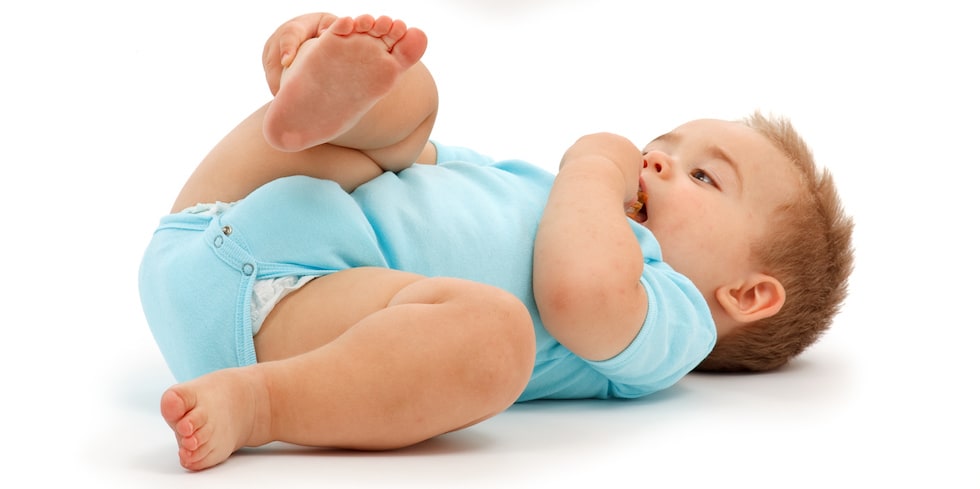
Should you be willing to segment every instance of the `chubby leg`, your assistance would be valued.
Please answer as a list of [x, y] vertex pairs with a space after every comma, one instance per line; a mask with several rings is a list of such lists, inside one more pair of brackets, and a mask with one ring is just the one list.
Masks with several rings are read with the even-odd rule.
[[493, 287], [457, 279], [429, 278], [390, 270], [356, 269], [317, 279], [280, 302], [255, 340], [260, 363], [252, 366], [218, 371], [170, 388], [161, 399], [161, 413], [177, 435], [181, 463], [190, 470], [200, 470], [222, 462], [239, 448], [280, 441], [312, 446], [363, 449], [391, 449], [407, 446], [481, 421], [507, 408], [521, 393], [533, 368], [534, 340], [530, 318], [522, 303], [510, 294]]
[[171, 209], [177, 211], [200, 202], [235, 201], [267, 182], [283, 176], [304, 175], [333, 180], [349, 191], [384, 171], [398, 171], [421, 159], [430, 161], [431, 147], [427, 148], [428, 138], [434, 124], [438, 105], [437, 89], [431, 75], [419, 60], [426, 45], [424, 33], [384, 17], [361, 16], [356, 19], [324, 17], [317, 20], [328, 27], [317, 36], [303, 43], [275, 89], [275, 100], [258, 109], [235, 128], [208, 154], [188, 180]]

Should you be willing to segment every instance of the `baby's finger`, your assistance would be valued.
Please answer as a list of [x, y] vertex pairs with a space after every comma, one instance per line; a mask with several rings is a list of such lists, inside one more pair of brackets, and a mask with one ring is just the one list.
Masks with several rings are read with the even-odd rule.
[[308, 14], [294, 19], [280, 26], [267, 42], [263, 54], [263, 64], [268, 85], [274, 96], [278, 91], [283, 69], [291, 64], [294, 59], [300, 44], [311, 38], [316, 37], [322, 17]]
[[318, 35], [319, 31], [312, 31], [306, 26], [293, 24], [289, 28], [285, 29], [279, 38], [278, 49], [280, 57], [276, 60], [282, 68], [288, 67], [292, 62], [300, 45], [304, 42]]
[[282, 58], [276, 53], [276, 54], [265, 57], [263, 61], [267, 84], [273, 96], [277, 94], [279, 90], [283, 68], [280, 62], [278, 60]]

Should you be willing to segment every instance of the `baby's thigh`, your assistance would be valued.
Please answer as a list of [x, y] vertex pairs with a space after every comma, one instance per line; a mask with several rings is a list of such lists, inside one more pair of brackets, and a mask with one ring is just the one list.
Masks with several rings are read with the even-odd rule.
[[243, 198], [266, 183], [285, 176], [302, 175], [334, 181], [349, 192], [361, 184], [381, 174], [381, 170], [373, 160], [358, 150], [325, 144], [297, 152], [282, 152], [274, 149], [265, 141], [262, 128], [266, 105], [248, 117], [234, 129], [211, 150], [191, 175], [175, 201], [172, 212], [176, 212], [199, 203], [221, 202], [234, 202]]
[[366, 267], [346, 270], [319, 277], [286, 296], [273, 308], [254, 338], [255, 349], [259, 362], [281, 359], [304, 353], [331, 342], [365, 317], [387, 307], [396, 294], [410, 284], [426, 278], [420, 275], [387, 269]]

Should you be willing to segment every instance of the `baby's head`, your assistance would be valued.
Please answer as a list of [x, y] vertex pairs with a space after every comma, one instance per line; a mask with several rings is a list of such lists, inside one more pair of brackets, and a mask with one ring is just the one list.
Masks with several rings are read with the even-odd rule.
[[697, 367], [701, 371], [762, 371], [779, 367], [811, 345], [827, 329], [843, 301], [853, 260], [851, 245], [852, 221], [844, 212], [830, 174], [816, 169], [811, 153], [787, 120], [766, 118], [757, 113], [741, 121], [695, 120], [651, 141], [645, 148], [640, 190], [648, 196], [646, 206], [636, 219], [653, 232], [661, 245], [665, 262], [692, 280], [708, 301], [718, 332], [718, 341], [712, 353]]

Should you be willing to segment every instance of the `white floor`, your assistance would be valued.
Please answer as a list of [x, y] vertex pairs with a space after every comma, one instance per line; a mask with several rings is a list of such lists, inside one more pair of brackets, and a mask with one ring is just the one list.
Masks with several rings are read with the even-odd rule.
[[[152, 3], [119, 1], [6, 3], [0, 9], [0, 122], [0, 200], [5, 281], [0, 301], [4, 333], [3, 375], [4, 477], [27, 486], [94, 483], [97, 487], [546, 487], [575, 483], [646, 487], [978, 487], [977, 330], [977, 251], [980, 109], [974, 16], [943, 0], [908, 7], [906, 2], [820, 2], [804, 8], [793, 2], [668, 2], [531, 0], [272, 2], [177, 1]], [[754, 376], [691, 376], [663, 394], [633, 402], [575, 402], [522, 404], [479, 426], [400, 452], [375, 454], [317, 451], [278, 446], [246, 451], [213, 470], [189, 475], [178, 466], [172, 436], [156, 413], [157, 397], [171, 380], [146, 328], [136, 294], [136, 268], [149, 234], [194, 165], [226, 131], [267, 98], [258, 57], [266, 36], [286, 18], [317, 9], [345, 13], [389, 13], [428, 30], [431, 44], [425, 60], [440, 82], [442, 107], [435, 139], [473, 146], [499, 157], [521, 157], [553, 169], [565, 148], [580, 134], [602, 130], [621, 132], [640, 144], [690, 118], [737, 118], [757, 108], [790, 116], [810, 142], [819, 161], [833, 170], [857, 226], [858, 261], [850, 298], [829, 335], [783, 372]]]

